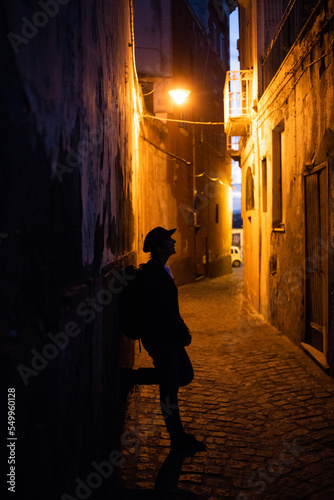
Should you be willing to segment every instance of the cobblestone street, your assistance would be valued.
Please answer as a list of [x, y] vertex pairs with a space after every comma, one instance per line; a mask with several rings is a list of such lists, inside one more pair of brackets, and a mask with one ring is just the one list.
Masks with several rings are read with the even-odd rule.
[[[138, 392], [129, 395], [123, 438], [124, 463], [121, 469], [122, 499], [145, 498], [233, 499], [237, 500], [256, 499], [284, 500], [294, 499], [329, 500], [334, 498], [334, 380], [324, 373], [305, 353], [263, 320], [249, 305], [243, 295], [243, 269], [234, 269], [232, 275], [210, 280], [206, 279], [179, 288], [181, 314], [191, 331], [193, 340], [187, 351], [192, 361], [195, 373], [194, 381], [188, 386], [180, 389], [181, 415], [187, 430], [206, 442], [206, 451], [187, 458], [170, 454], [169, 440], [160, 411], [157, 386], [140, 386]], [[153, 365], [144, 350], [136, 355], [136, 367]]]

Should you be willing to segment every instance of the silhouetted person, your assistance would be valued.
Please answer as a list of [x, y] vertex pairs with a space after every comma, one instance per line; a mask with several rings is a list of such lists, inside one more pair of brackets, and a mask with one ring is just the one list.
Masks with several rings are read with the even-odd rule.
[[178, 300], [178, 291], [170, 271], [166, 264], [170, 256], [176, 253], [175, 248], [175, 240], [171, 237], [177, 229], [167, 230], [161, 227], [156, 227], [148, 233], [145, 239], [143, 250], [151, 253], [151, 259], [144, 265], [140, 286], [142, 292], [139, 298], [141, 304], [145, 327], [141, 339], [144, 347], [153, 360], [154, 369], [139, 369], [133, 371], [133, 384], [147, 384], [158, 383], [160, 390], [160, 401], [162, 413], [170, 436], [172, 448], [185, 449], [200, 451], [206, 448], [193, 436], [185, 432], [180, 417], [178, 402], [178, 392], [180, 387], [189, 384], [193, 379], [193, 368], [185, 348], [190, 344], [192, 339], [189, 330], [180, 315]]

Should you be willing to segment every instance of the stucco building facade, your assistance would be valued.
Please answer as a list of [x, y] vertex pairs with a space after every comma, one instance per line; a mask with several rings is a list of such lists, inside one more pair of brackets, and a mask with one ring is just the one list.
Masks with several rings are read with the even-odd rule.
[[[178, 283], [190, 282], [200, 275], [212, 277], [231, 272], [230, 254], [232, 214], [231, 161], [226, 151], [226, 139], [223, 126], [223, 91], [225, 76], [229, 66], [229, 43], [228, 16], [232, 8], [226, 1], [216, 2], [159, 1], [136, 0], [135, 7], [136, 65], [144, 96], [147, 114], [143, 122], [142, 139], [151, 146], [149, 156], [141, 155], [141, 167], [148, 177], [154, 175], [156, 180], [152, 185], [152, 190], [143, 201], [143, 230], [147, 231], [156, 225], [164, 224], [179, 229], [175, 235], [177, 242], [177, 255], [170, 260], [173, 273]], [[178, 87], [189, 89], [191, 93], [183, 105], [176, 105], [167, 91]], [[221, 125], [209, 125], [205, 122], [217, 122]]]
[[242, 209], [244, 235], [245, 292], [260, 313], [296, 343], [301, 345], [326, 369], [334, 370], [334, 336], [333, 313], [334, 270], [333, 153], [334, 146], [333, 67], [333, 19], [334, 5], [332, 1], [307, 2], [297, 1], [239, 1], [240, 38], [239, 42], [240, 62], [240, 110], [245, 103], [245, 110], [227, 118], [229, 135], [241, 137], [236, 154], [239, 158], [242, 171]]
[[[49, 2], [16, 2], [15, 9], [9, 1], [2, 5], [1, 30], [5, 41], [0, 48], [4, 71], [0, 84], [1, 130], [0, 293], [1, 331], [0, 350], [5, 386], [15, 389], [17, 405], [16, 432], [19, 444], [16, 457], [17, 495], [23, 498], [71, 498], [92, 493], [88, 477], [97, 470], [92, 466], [108, 459], [114, 467], [112, 475], [98, 489], [99, 498], [110, 498], [117, 485], [122, 416], [121, 367], [132, 366], [133, 342], [121, 335], [118, 323], [118, 295], [127, 280], [120, 271], [126, 265], [147, 260], [141, 249], [146, 232], [156, 225], [177, 228], [177, 254], [171, 267], [179, 284], [196, 278], [195, 235], [202, 234], [206, 217], [212, 218], [200, 242], [212, 237], [212, 246], [200, 248], [200, 266], [207, 255], [211, 265], [208, 275], [230, 271], [231, 210], [229, 206], [230, 168], [224, 157], [224, 137], [222, 126], [212, 133], [198, 127], [195, 137], [186, 125], [173, 131], [165, 122], [153, 121], [138, 81], [135, 57], [134, 2], [74, 2], [53, 0]], [[189, 26], [182, 18], [186, 3], [176, 2], [182, 28], [197, 45], [186, 47], [188, 56], [174, 61], [195, 79], [204, 74], [205, 66], [197, 67], [196, 54], [207, 57], [209, 73], [197, 101], [204, 103], [199, 114], [162, 109], [158, 112], [189, 119], [222, 121], [222, 79], [226, 69], [212, 45], [194, 15]], [[212, 179], [193, 176], [193, 156], [199, 164], [195, 174], [204, 172]], [[199, 200], [195, 212], [194, 179]], [[152, 56], [153, 69], [159, 63]]]

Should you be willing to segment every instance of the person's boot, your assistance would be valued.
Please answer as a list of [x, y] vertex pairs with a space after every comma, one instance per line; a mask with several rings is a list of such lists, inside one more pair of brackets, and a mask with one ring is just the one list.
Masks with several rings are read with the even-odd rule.
[[121, 381], [120, 394], [121, 402], [125, 402], [129, 393], [132, 393], [136, 385], [135, 378], [134, 369], [130, 368], [121, 367]]
[[171, 449], [176, 450], [194, 452], [198, 452], [205, 451], [206, 447], [204, 443], [196, 439], [196, 437], [185, 432], [183, 434], [175, 438], [171, 438]]

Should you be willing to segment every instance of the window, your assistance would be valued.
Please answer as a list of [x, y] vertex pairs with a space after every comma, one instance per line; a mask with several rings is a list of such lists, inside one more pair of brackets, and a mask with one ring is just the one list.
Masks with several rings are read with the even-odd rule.
[[267, 212], [267, 160], [265, 157], [262, 161], [262, 210], [263, 212]]
[[272, 170], [273, 168], [272, 177], [272, 225], [273, 229], [283, 229], [283, 207], [282, 184], [282, 167], [285, 147], [284, 124], [284, 120], [272, 131]]
[[248, 167], [246, 175], [246, 210], [253, 210], [255, 206], [254, 201], [254, 182], [251, 167]]

